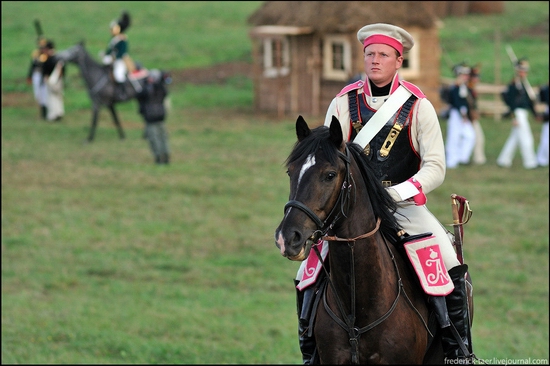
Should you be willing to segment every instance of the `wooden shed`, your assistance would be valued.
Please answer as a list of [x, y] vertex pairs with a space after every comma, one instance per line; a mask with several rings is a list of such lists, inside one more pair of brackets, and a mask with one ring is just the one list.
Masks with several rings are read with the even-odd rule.
[[[405, 62], [399, 73], [402, 78], [419, 86], [438, 110], [441, 106], [439, 96], [441, 54], [438, 35], [441, 24], [439, 17], [450, 15], [452, 8], [441, 4], [452, 2], [409, 1], [375, 2], [355, 1], [267, 1], [247, 19], [252, 28], [249, 34], [252, 41], [255, 109], [260, 112], [273, 113], [280, 117], [302, 115], [323, 116], [332, 98], [355, 77], [363, 73], [363, 57], [362, 46], [357, 39], [357, 31], [365, 25], [373, 23], [390, 23], [406, 29], [414, 38], [416, 44], [405, 57]], [[462, 6], [461, 11], [468, 11], [468, 7]]]

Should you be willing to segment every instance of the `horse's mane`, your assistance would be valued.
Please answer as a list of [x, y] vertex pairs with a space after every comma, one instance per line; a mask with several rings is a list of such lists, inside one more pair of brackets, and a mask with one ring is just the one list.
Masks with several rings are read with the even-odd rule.
[[[394, 215], [397, 207], [395, 202], [383, 186], [375, 174], [362, 149], [359, 145], [348, 141], [347, 146], [352, 156], [356, 161], [366, 186], [373, 209], [374, 215], [381, 220], [381, 226], [380, 230], [388, 237], [395, 237], [396, 233], [401, 229]], [[326, 126], [321, 126], [312, 129], [310, 134], [300, 142], [296, 142], [292, 151], [285, 162], [287, 167], [294, 162], [302, 158], [314, 153], [319, 149], [323, 150], [330, 164], [336, 164], [339, 158], [338, 151], [334, 143], [330, 138], [330, 129]]]
[[394, 215], [397, 209], [396, 203], [376, 176], [370, 163], [361, 146], [352, 142], [348, 142], [347, 145], [350, 152], [357, 163], [365, 183], [367, 186], [367, 190], [375, 216], [381, 219], [381, 231], [388, 237], [394, 238], [396, 234], [401, 228]]

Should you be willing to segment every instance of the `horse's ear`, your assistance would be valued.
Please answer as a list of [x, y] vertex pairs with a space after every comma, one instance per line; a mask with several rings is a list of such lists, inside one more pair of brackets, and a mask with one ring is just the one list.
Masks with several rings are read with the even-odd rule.
[[339, 148], [340, 148], [343, 143], [343, 135], [340, 123], [338, 119], [333, 114], [330, 126], [330, 137], [334, 144]]
[[304, 119], [301, 115], [299, 115], [296, 122], [296, 131], [297, 137], [299, 142], [306, 138], [306, 137], [310, 135], [311, 131], [309, 127]]
[[84, 46], [85, 46], [85, 41], [83, 38], [79, 43], [79, 45]]

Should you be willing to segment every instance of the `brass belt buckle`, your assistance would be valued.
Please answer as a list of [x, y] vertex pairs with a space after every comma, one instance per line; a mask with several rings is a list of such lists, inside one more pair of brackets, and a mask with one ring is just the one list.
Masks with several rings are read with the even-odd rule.
[[365, 155], [369, 156], [371, 151], [370, 143], [366, 145], [364, 149], [364, 151]]

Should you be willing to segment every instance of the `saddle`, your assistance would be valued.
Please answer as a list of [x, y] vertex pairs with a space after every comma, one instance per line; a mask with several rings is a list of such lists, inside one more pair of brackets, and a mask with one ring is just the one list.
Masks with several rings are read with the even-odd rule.
[[[453, 288], [452, 282], [448, 281], [444, 277], [447, 271], [439, 253], [437, 253], [437, 243], [431, 239], [432, 233], [428, 232], [416, 235], [410, 235], [402, 230], [394, 236], [385, 234], [386, 238], [397, 248], [399, 252], [417, 275], [424, 292], [429, 295], [438, 296], [444, 296], [451, 292]], [[451, 196], [451, 204], [453, 223], [448, 226], [454, 226], [453, 242], [458, 260], [462, 266], [464, 263], [462, 247], [463, 239], [463, 226], [468, 223], [472, 215], [468, 199], [453, 193]], [[471, 287], [471, 280], [469, 274], [466, 273], [467, 284]]]

